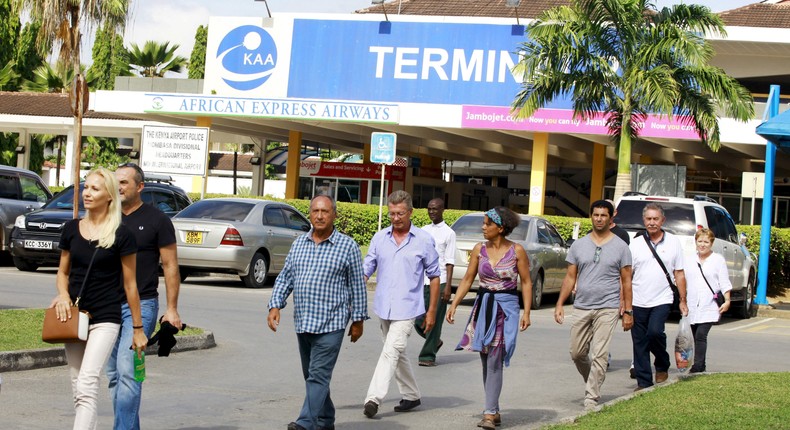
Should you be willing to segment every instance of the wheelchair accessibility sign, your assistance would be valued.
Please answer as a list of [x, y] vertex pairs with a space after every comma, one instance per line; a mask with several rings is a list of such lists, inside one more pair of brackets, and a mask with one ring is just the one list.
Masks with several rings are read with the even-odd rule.
[[374, 163], [389, 164], [394, 163], [396, 155], [396, 143], [397, 137], [396, 133], [373, 132], [371, 136], [371, 143], [370, 162]]

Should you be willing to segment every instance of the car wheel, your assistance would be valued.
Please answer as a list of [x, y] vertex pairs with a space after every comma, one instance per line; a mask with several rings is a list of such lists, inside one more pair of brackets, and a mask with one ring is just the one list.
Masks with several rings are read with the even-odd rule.
[[741, 305], [737, 316], [743, 319], [747, 319], [752, 316], [752, 312], [754, 296], [754, 277], [752, 277], [747, 284], [746, 290], [744, 293], [744, 299]]
[[190, 271], [182, 267], [179, 267], [180, 282], [183, 282], [191, 275]]
[[264, 286], [268, 273], [268, 263], [264, 255], [260, 253], [255, 253], [251, 260], [250, 267], [248, 274], [240, 277], [247, 288], [261, 288]]
[[32, 272], [37, 270], [39, 266], [35, 263], [18, 257], [13, 257], [13, 261], [14, 265], [18, 270], [28, 272]]
[[538, 275], [537, 280], [533, 283], [532, 296], [532, 302], [531, 309], [535, 310], [539, 309], [542, 303], [543, 289], [543, 279], [541, 275]]

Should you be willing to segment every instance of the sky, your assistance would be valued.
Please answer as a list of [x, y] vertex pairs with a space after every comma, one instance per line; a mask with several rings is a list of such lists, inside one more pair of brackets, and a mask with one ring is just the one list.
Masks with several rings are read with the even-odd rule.
[[[266, 16], [266, 6], [263, 1], [247, 0], [133, 0], [125, 37], [127, 48], [132, 42], [141, 46], [148, 40], [154, 40], [161, 43], [167, 41], [180, 45], [178, 54], [188, 59], [191, 53], [195, 33], [199, 25], [207, 25], [210, 16]], [[278, 13], [329, 13], [348, 14], [371, 5], [371, 0], [268, 0], [268, 6], [274, 16]], [[757, 2], [760, 0], [702, 0], [690, 1], [654, 0], [657, 7], [663, 7], [678, 3], [694, 3], [708, 6], [715, 12], [733, 9]], [[88, 54], [88, 58], [83, 58], [83, 62], [90, 63], [90, 45], [83, 47], [83, 52]]]

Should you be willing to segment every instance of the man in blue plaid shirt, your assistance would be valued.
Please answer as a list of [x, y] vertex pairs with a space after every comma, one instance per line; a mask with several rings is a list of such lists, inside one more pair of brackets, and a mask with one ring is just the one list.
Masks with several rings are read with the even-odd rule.
[[306, 396], [298, 419], [287, 426], [288, 430], [313, 429], [334, 429], [335, 409], [330, 396], [330, 380], [340, 351], [345, 327], [352, 321], [348, 334], [354, 343], [363, 335], [363, 321], [369, 318], [367, 312], [367, 296], [363, 273], [360, 249], [355, 240], [335, 230], [336, 204], [331, 197], [322, 195], [312, 199], [310, 209], [311, 230], [295, 240], [288, 255], [283, 269], [276, 279], [269, 305], [268, 326], [276, 332], [280, 319], [280, 309], [285, 308], [287, 297], [293, 292], [295, 326], [306, 387]]

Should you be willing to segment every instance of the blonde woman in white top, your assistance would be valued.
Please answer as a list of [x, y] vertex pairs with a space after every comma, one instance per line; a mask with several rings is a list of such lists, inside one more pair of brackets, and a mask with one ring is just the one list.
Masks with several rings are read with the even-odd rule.
[[[718, 322], [721, 315], [730, 309], [730, 292], [732, 288], [725, 259], [722, 255], [712, 252], [712, 246], [715, 239], [713, 232], [709, 229], [703, 227], [695, 233], [696, 253], [688, 257], [686, 264], [687, 301], [689, 311], [688, 315], [695, 341], [694, 350], [694, 362], [689, 373], [697, 373], [706, 371], [706, 355], [708, 334], [713, 324]], [[724, 295], [725, 301], [720, 308], [717, 304], [713, 293]]]

